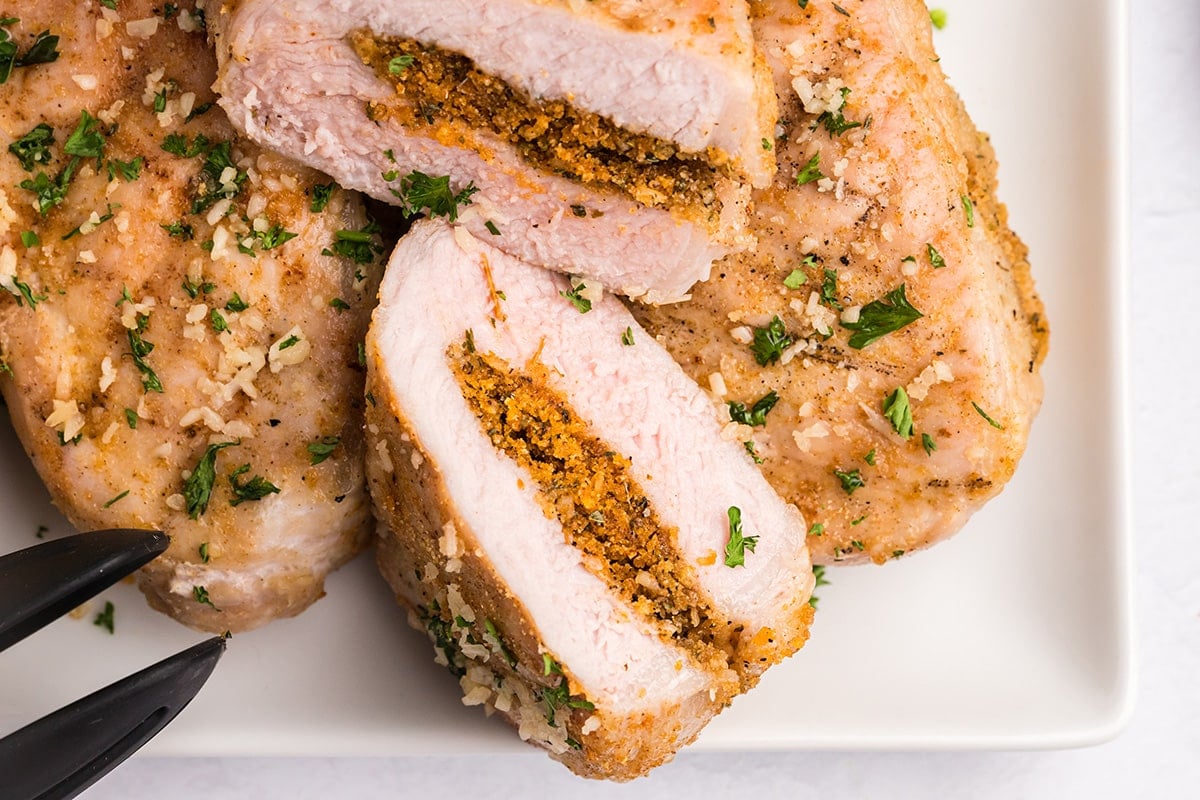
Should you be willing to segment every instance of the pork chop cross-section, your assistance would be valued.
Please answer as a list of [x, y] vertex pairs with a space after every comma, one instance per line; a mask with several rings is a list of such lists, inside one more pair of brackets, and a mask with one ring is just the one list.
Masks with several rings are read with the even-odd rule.
[[740, 442], [727, 439], [708, 399], [613, 297], [583, 299], [564, 277], [517, 261], [458, 226], [422, 221], [395, 248], [368, 336], [368, 476], [382, 528], [377, 552], [382, 573], [438, 647], [440, 659], [460, 677], [465, 702], [493, 708], [576, 772], [593, 777], [631, 779], [671, 757], [738, 693], [754, 685], [765, 670], [803, 646], [813, 611], [808, 601], [814, 582], [801, 515], [770, 489]]
[[533, 264], [587, 278], [618, 293], [656, 303], [680, 300], [694, 283], [707, 277], [713, 259], [753, 245], [744, 232], [749, 186], [769, 184], [774, 171], [775, 99], [765, 61], [754, 46], [746, 0], [695, 0], [687, 3], [554, 0], [336, 0], [332, 2], [239, 0], [225, 3], [209, 20], [221, 67], [217, 89], [234, 125], [259, 142], [330, 174], [342, 184], [413, 211], [424, 210], [459, 221], [455, 206], [430, 202], [429, 179], [448, 180], [443, 193], [475, 209], [461, 223], [502, 250]]
[[150, 0], [122, 0], [116, 9], [70, 0], [26, 0], [7, 28], [23, 54], [43, 31], [57, 38], [55, 60], [16, 68], [4, 86], [0, 114], [0, 384], [14, 428], [57, 505], [80, 530], [114, 527], [163, 529], [171, 538], [169, 550], [137, 574], [151, 604], [190, 626], [214, 632], [241, 631], [298, 613], [322, 596], [325, 576], [367, 545], [372, 526], [364, 479], [362, 417], [364, 371], [357, 361], [380, 273], [379, 250], [360, 200], [321, 175], [238, 136], [213, 101], [215, 62], [192, 2], [181, 2], [168, 20]]

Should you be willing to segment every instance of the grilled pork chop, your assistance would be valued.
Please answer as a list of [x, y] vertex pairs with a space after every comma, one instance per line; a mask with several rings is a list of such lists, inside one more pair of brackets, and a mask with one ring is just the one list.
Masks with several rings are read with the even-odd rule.
[[753, 447], [772, 486], [801, 509], [811, 524], [809, 545], [816, 563], [890, 560], [948, 537], [1006, 484], [1021, 455], [1043, 393], [1038, 368], [1046, 353], [1047, 331], [1042, 305], [1034, 290], [1024, 247], [1007, 226], [1005, 208], [996, 200], [995, 161], [986, 137], [976, 131], [937, 63], [926, 5], [915, 0], [873, 2], [811, 3], [804, 9], [783, 0], [759, 2], [755, 33], [774, 69], [783, 122], [776, 146], [781, 167], [774, 186], [756, 193], [752, 229], [760, 242], [756, 252], [728, 257], [686, 305], [636, 310], [639, 318], [728, 411], [728, 435]]
[[765, 669], [796, 651], [807, 638], [813, 580], [802, 517], [771, 490], [740, 443], [723, 440], [710, 401], [612, 296], [590, 301], [555, 274], [522, 263], [444, 222], [422, 222], [398, 244], [390, 260], [368, 339], [368, 475], [383, 528], [378, 547], [380, 569], [460, 680], [468, 704], [487, 704], [581, 775], [624, 779], [635, 777], [668, 758], [739, 692], [755, 684]]
[[375, 255], [362, 205], [322, 176], [237, 137], [213, 101], [214, 62], [194, 10], [186, 3], [168, 20], [150, 0], [123, 0], [116, 10], [61, 0], [38, 0], [21, 4], [18, 21], [7, 26], [23, 55], [41, 30], [57, 37], [55, 61], [14, 68], [0, 109], [0, 266], [0, 343], [5, 375], [1, 384], [14, 426], [57, 505], [79, 528], [128, 527], [162, 528], [173, 540], [166, 554], [142, 570], [138, 579], [151, 604], [192, 626], [215, 632], [244, 630], [300, 611], [322, 595], [323, 577], [363, 547], [370, 529], [362, 461], [361, 413], [363, 378], [355, 350], [365, 333], [375, 286], [365, 263]]
[[[675, 301], [707, 274], [714, 258], [752, 243], [743, 233], [749, 182], [768, 185], [773, 169], [774, 100], [768, 71], [753, 46], [745, 0], [653, 2], [551, 0], [302, 2], [239, 0], [224, 4], [210, 21], [221, 67], [217, 89], [235, 125], [259, 142], [331, 174], [343, 185], [406, 208], [454, 217], [452, 198], [461, 197], [481, 210], [464, 225], [509, 254], [651, 302]], [[441, 180], [439, 201], [429, 179]]]

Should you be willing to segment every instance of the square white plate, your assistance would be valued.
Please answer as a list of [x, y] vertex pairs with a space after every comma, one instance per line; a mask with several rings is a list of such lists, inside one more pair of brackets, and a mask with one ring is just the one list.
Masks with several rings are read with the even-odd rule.
[[[935, 36], [946, 69], [979, 126], [992, 134], [1001, 165], [1001, 198], [1009, 205], [1012, 225], [1027, 242], [1052, 329], [1052, 348], [1045, 366], [1046, 400], [1015, 480], [954, 539], [923, 554], [887, 566], [831, 569], [810, 644], [710, 725], [696, 747], [708, 749], [1054, 747], [1095, 743], [1118, 733], [1132, 708], [1131, 557], [1127, 470], [1124, 333], [1126, 12], [1122, 0], [1012, 0], [1003, 4], [943, 0], [950, 24]], [[303, 615], [233, 639], [222, 663], [196, 702], [150, 746], [151, 753], [180, 755], [385, 755], [482, 752], [524, 748], [504, 725], [460, 704], [456, 681], [432, 662], [430, 645], [406, 625], [367, 557], [331, 578], [327, 597]], [[106, 591], [82, 619], [63, 619], [0, 656], [0, 734], [201, 638], [149, 610], [132, 585]], [[6, 424], [0, 427], [0, 504], [5, 510], [0, 553], [34, 543], [39, 525], [51, 536], [68, 533]], [[90, 620], [105, 599], [115, 602], [116, 635], [110, 637]]]

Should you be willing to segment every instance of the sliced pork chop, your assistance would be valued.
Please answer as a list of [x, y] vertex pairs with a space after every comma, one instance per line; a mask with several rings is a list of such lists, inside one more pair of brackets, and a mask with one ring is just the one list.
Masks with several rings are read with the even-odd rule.
[[714, 258], [752, 243], [743, 233], [748, 180], [767, 185], [773, 172], [774, 99], [767, 70], [753, 48], [745, 0], [694, 2], [431, 2], [427, 0], [354, 2], [240, 0], [226, 4], [209, 20], [222, 68], [217, 88], [235, 125], [263, 144], [328, 172], [342, 184], [386, 201], [455, 218], [457, 211], [430, 201], [427, 178], [448, 179], [443, 197], [460, 196], [479, 210], [461, 222], [506, 252], [541, 266], [572, 273], [651, 303], [677, 300], [707, 274]]
[[1021, 456], [1043, 393], [1038, 368], [1046, 353], [1047, 331], [1043, 308], [1034, 290], [1024, 247], [1007, 226], [1005, 208], [995, 198], [995, 161], [987, 139], [976, 131], [937, 63], [926, 5], [915, 0], [842, 3], [843, 14], [827, 3], [796, 4], [776, 0], [761, 3], [755, 32], [774, 69], [784, 122], [777, 148], [782, 167], [773, 188], [756, 193], [752, 227], [760, 242], [756, 252], [724, 259], [689, 304], [637, 312], [694, 379], [709, 387], [730, 415], [728, 435], [752, 443], [774, 488], [801, 508], [812, 526], [809, 544], [817, 563], [889, 560], [939, 541], [954, 532], [1008, 481]]
[[320, 175], [236, 137], [210, 94], [216, 67], [190, 3], [166, 21], [148, 0], [123, 0], [117, 10], [59, 0], [26, 2], [10, 30], [23, 51], [41, 30], [57, 37], [57, 61], [13, 70], [0, 114], [0, 271], [0, 345], [6, 373], [0, 383], [16, 431], [60, 509], [79, 528], [130, 527], [163, 529], [173, 540], [166, 554], [139, 572], [139, 584], [153, 605], [194, 627], [216, 632], [244, 630], [300, 611], [321, 596], [325, 576], [363, 547], [371, 530], [362, 461], [362, 372], [356, 356], [374, 300], [370, 267], [333, 252], [374, 257], [361, 203]]
[[670, 757], [738, 692], [752, 686], [766, 668], [796, 651], [807, 637], [813, 579], [801, 516], [770, 489], [739, 442], [723, 440], [709, 400], [612, 296], [590, 300], [560, 276], [525, 264], [445, 223], [423, 222], [402, 240], [391, 257], [368, 339], [368, 474], [384, 529], [379, 546], [381, 570], [461, 678], [466, 702], [493, 707], [576, 771], [594, 777], [633, 778]]

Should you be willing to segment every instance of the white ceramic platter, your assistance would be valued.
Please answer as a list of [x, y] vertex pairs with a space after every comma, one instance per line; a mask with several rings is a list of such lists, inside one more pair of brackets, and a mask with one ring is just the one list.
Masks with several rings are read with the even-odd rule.
[[[1121, 0], [1013, 0], [1003, 3], [942, 0], [950, 21], [935, 37], [946, 69], [980, 128], [991, 132], [1000, 161], [1001, 197], [1010, 207], [1012, 225], [1027, 242], [1052, 329], [1051, 352], [1045, 367], [1046, 399], [1024, 459], [1010, 485], [954, 539], [930, 551], [888, 566], [831, 569], [809, 645], [709, 726], [697, 749], [1057, 747], [1097, 742], [1116, 733], [1130, 714], [1132, 698], [1131, 572], [1124, 341], [1126, 11]], [[195, 703], [149, 747], [151, 753], [183, 755], [383, 755], [490, 752], [523, 747], [504, 725], [460, 704], [457, 682], [433, 663], [429, 644], [407, 626], [366, 557], [332, 577], [326, 598], [300, 617], [234, 638], [220, 667]], [[61, 620], [0, 656], [0, 733], [202, 638], [148, 609], [134, 587], [122, 584], [98, 598], [115, 602], [116, 634], [111, 636], [84, 618]], [[0, 427], [0, 552], [32, 544], [39, 525], [51, 536], [67, 533], [6, 423]]]

